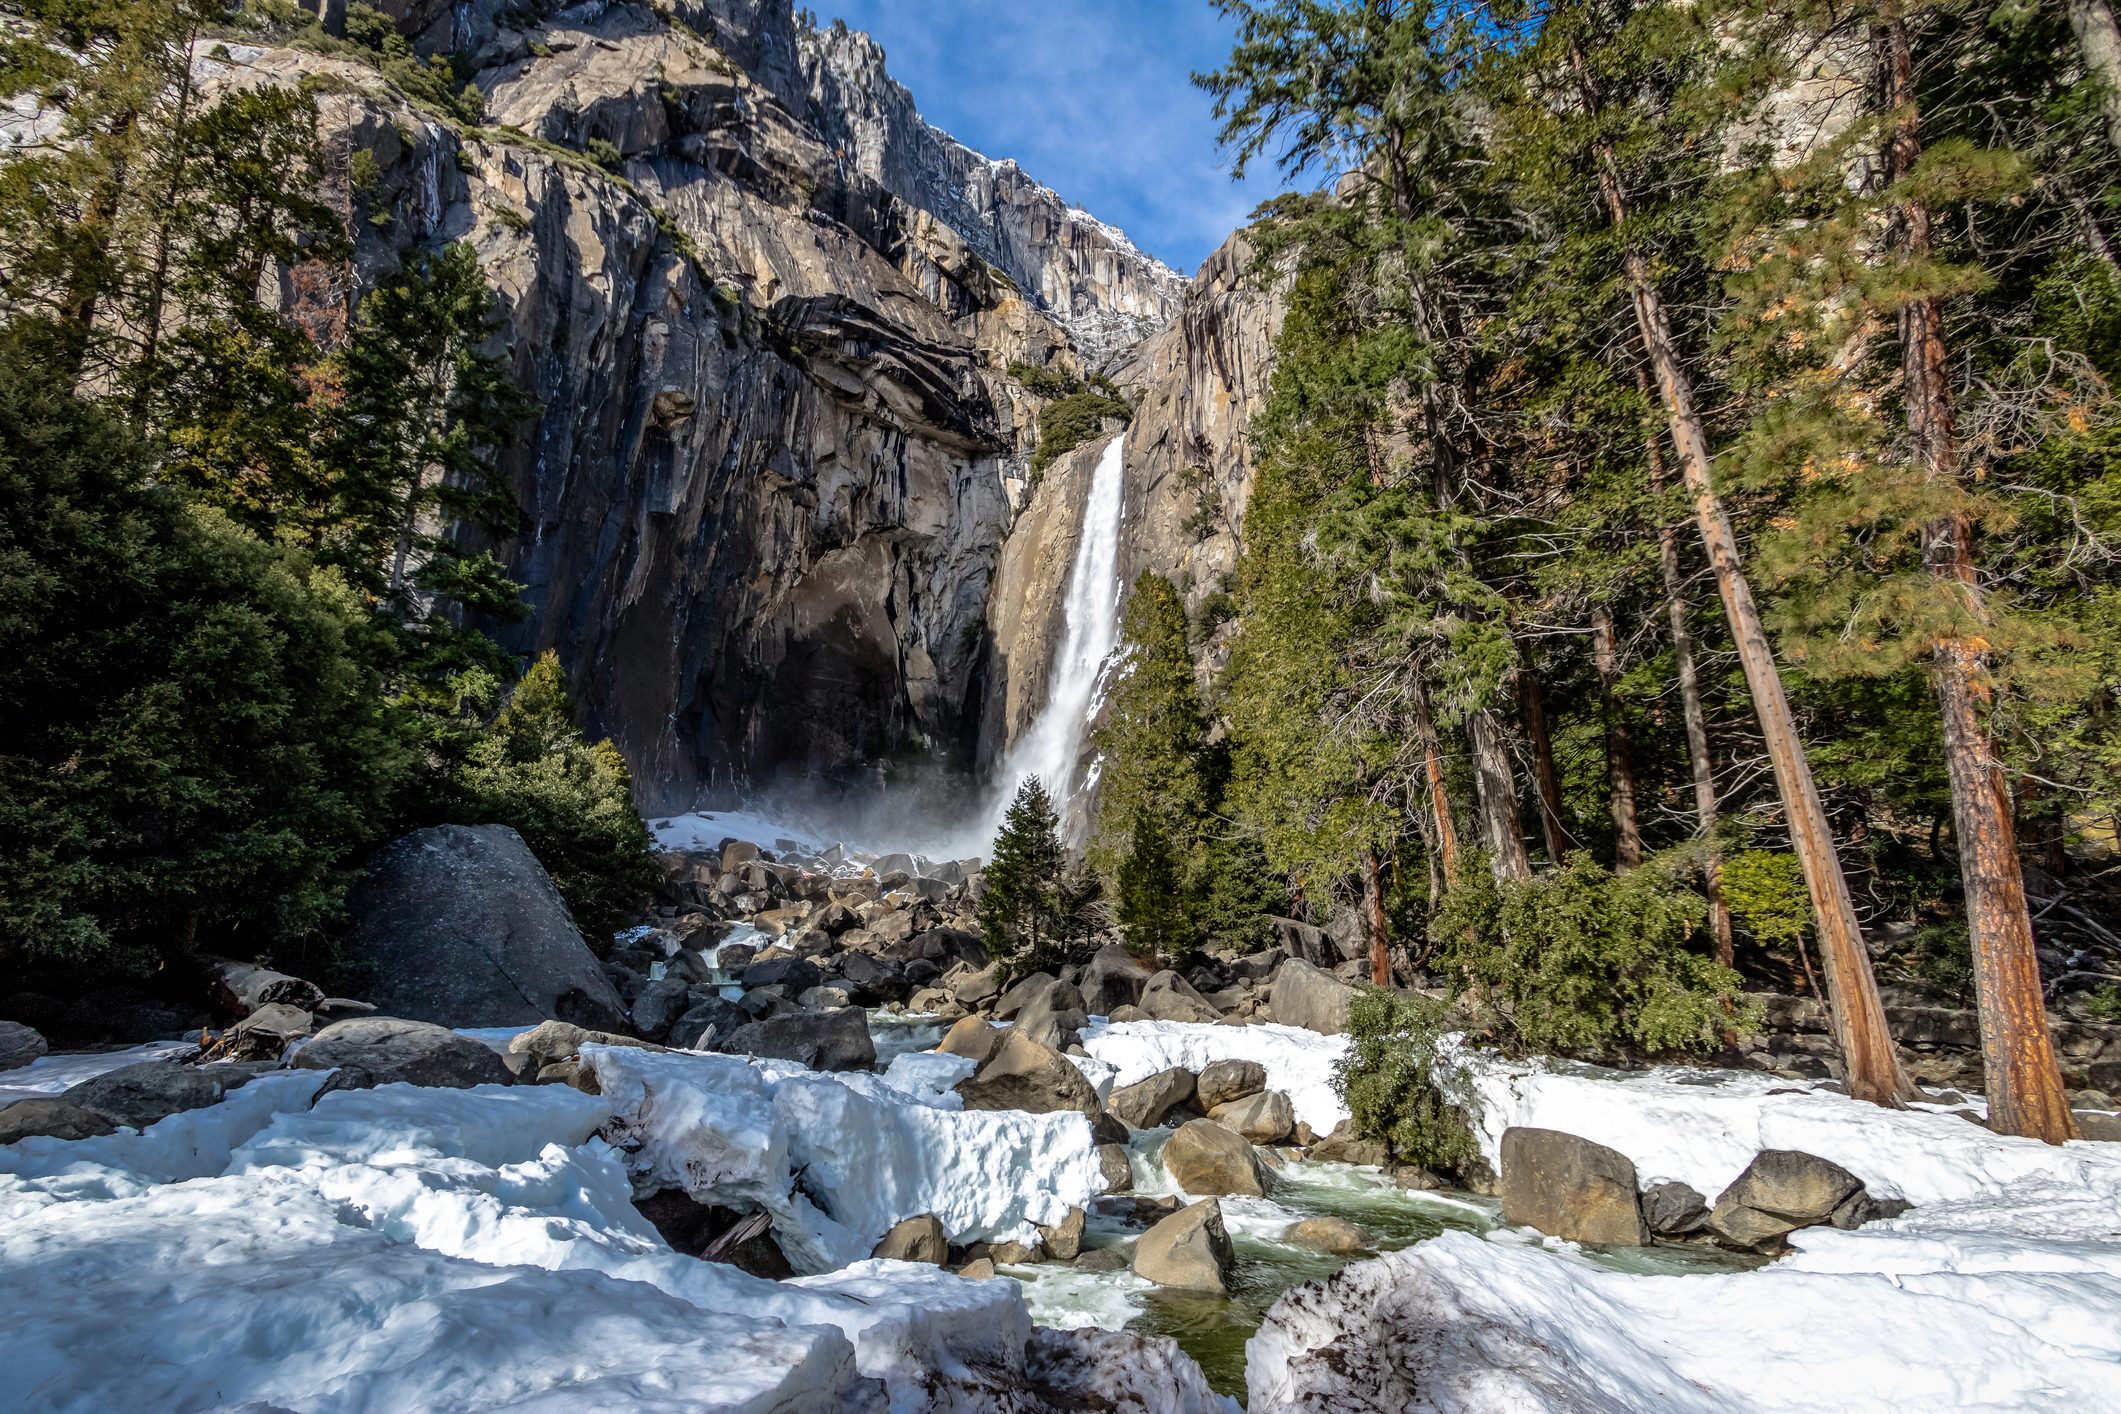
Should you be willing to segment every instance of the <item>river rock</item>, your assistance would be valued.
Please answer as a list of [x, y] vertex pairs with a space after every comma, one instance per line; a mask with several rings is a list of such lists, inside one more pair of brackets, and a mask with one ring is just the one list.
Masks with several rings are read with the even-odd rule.
[[1293, 1108], [1287, 1096], [1279, 1091], [1267, 1091], [1217, 1106], [1210, 1110], [1209, 1118], [1241, 1135], [1251, 1143], [1264, 1145], [1279, 1144], [1289, 1138], [1294, 1126]]
[[868, 1070], [875, 1066], [876, 1056], [864, 1011], [850, 1007], [828, 1012], [792, 1012], [748, 1023], [715, 1045], [720, 1049], [732, 1053], [792, 1060], [818, 1071]]
[[924, 1214], [902, 1220], [887, 1231], [872, 1253], [872, 1257], [942, 1266], [948, 1256], [947, 1237], [941, 1221], [932, 1214]]
[[1207, 1197], [1158, 1222], [1136, 1241], [1131, 1267], [1136, 1274], [1159, 1285], [1226, 1296], [1228, 1275], [1236, 1258], [1216, 1199]]
[[1357, 1134], [1353, 1118], [1341, 1120], [1330, 1133], [1316, 1142], [1310, 1149], [1308, 1157], [1316, 1161], [1383, 1167], [1391, 1163], [1390, 1148], [1382, 1141], [1363, 1139]]
[[1562, 1131], [1516, 1126], [1504, 1131], [1501, 1147], [1501, 1185], [1505, 1223], [1530, 1226], [1546, 1234], [1591, 1245], [1642, 1246], [1648, 1239], [1639, 1210], [1635, 1167], [1624, 1154]]
[[58, 1097], [69, 1104], [97, 1114], [122, 1127], [145, 1128], [170, 1115], [220, 1103], [227, 1093], [250, 1081], [253, 1070], [235, 1065], [192, 1066], [169, 1061], [148, 1061], [126, 1066], [76, 1084]]
[[1264, 1067], [1253, 1060], [1225, 1059], [1212, 1062], [1200, 1071], [1197, 1087], [1200, 1103], [1208, 1109], [1258, 1094], [1266, 1089], [1267, 1079]]
[[534, 1070], [576, 1059], [583, 1045], [590, 1044], [656, 1050], [660, 1048], [636, 1038], [615, 1033], [594, 1031], [565, 1022], [548, 1021], [510, 1039], [508, 1049], [511, 1054], [525, 1055]]
[[1653, 1185], [1641, 1193], [1640, 1208], [1645, 1225], [1652, 1234], [1661, 1238], [1679, 1238], [1698, 1232], [1707, 1222], [1710, 1210], [1703, 1196], [1688, 1184], [1667, 1180]]
[[1077, 1042], [1082, 1027], [1087, 1024], [1087, 1013], [1081, 993], [1071, 983], [1039, 974], [1041, 985], [1021, 996], [1014, 1023], [1017, 1030], [1057, 1050]]
[[1346, 1031], [1348, 1008], [1357, 994], [1356, 989], [1298, 957], [1291, 957], [1276, 970], [1270, 989], [1269, 1013], [1275, 1022], [1308, 1029], [1325, 1034], [1340, 1034]]
[[1163, 1161], [1177, 1185], [1189, 1195], [1214, 1195], [1265, 1196], [1269, 1180], [1250, 1143], [1234, 1131], [1210, 1120], [1191, 1120], [1176, 1131], [1162, 1152]]
[[514, 829], [499, 825], [436, 827], [413, 832], [379, 849], [348, 898], [349, 931], [342, 948], [349, 962], [373, 966], [375, 979], [365, 993], [387, 1016], [461, 1027], [529, 1025], [551, 1018], [612, 1031], [624, 1029], [628, 1011], [576, 928], [549, 876]]
[[1086, 1213], [1081, 1207], [1071, 1206], [1060, 1223], [1052, 1226], [1036, 1225], [1045, 1253], [1054, 1260], [1065, 1262], [1074, 1260], [1081, 1253], [1086, 1224]]
[[324, 1028], [292, 1057], [291, 1066], [310, 1069], [344, 1069], [361, 1072], [369, 1084], [407, 1083], [438, 1088], [468, 1088], [485, 1084], [511, 1084], [514, 1077], [499, 1054], [484, 1044], [437, 1025], [403, 1018], [369, 1017], [334, 1023]]
[[1090, 1014], [1109, 1016], [1118, 1006], [1139, 1004], [1144, 987], [1151, 974], [1150, 967], [1121, 944], [1111, 943], [1101, 947], [1085, 966], [1077, 986]]
[[969, 1280], [991, 1280], [997, 1275], [996, 1264], [991, 1258], [982, 1256], [969, 1261], [957, 1269], [956, 1275]]
[[716, 1042], [725, 1040], [752, 1020], [739, 1006], [710, 989], [703, 995], [695, 991], [689, 998], [691, 1004], [672, 1026], [666, 1039], [671, 1046], [687, 1049], [713, 1049]]
[[1359, 1224], [1333, 1216], [1321, 1216], [1306, 1219], [1294, 1224], [1283, 1237], [1285, 1241], [1335, 1255], [1350, 1255], [1375, 1249], [1376, 1244], [1373, 1235]]
[[659, 1041], [667, 1037], [673, 1025], [690, 1007], [690, 984], [683, 976], [672, 974], [651, 982], [641, 992], [632, 1005], [631, 1018], [634, 1030], [645, 1039]]
[[0, 1144], [10, 1144], [29, 1137], [48, 1137], [71, 1141], [115, 1133], [116, 1126], [103, 1115], [57, 1097], [34, 1097], [19, 1100], [0, 1109]]
[[959, 962], [946, 974], [941, 984], [961, 1006], [972, 1008], [999, 995], [999, 965], [991, 963], [977, 967]]
[[823, 973], [815, 963], [791, 953], [752, 963], [742, 969], [739, 979], [746, 991], [769, 987], [779, 987], [791, 998], [823, 983]]
[[1007, 1033], [976, 1016], [967, 1016], [956, 1021], [934, 1049], [939, 1052], [968, 1058], [982, 1063], [991, 1057]]
[[1867, 1194], [1863, 1182], [1844, 1168], [1825, 1159], [1799, 1151], [1763, 1150], [1717, 1199], [1706, 1226], [1718, 1240], [1737, 1248], [1767, 1252], [1780, 1251], [1787, 1232], [1828, 1222], [1841, 1227], [1857, 1227], [1867, 1216]]
[[1178, 973], [1167, 969], [1148, 978], [1143, 987], [1140, 1003], [1141, 1010], [1154, 1020], [1212, 1023], [1220, 1020], [1220, 1014]]
[[1133, 1128], [1145, 1129], [1159, 1127], [1173, 1110], [1188, 1103], [1195, 1094], [1195, 1076], [1183, 1067], [1172, 1067], [1131, 1085], [1112, 1090], [1106, 1105], [1112, 1115]]
[[1132, 1188], [1132, 1166], [1128, 1148], [1117, 1144], [1102, 1144], [1097, 1147], [1104, 1185], [1102, 1192], [1107, 1195], [1125, 1193]]
[[1092, 1118], [1102, 1112], [1095, 1090], [1080, 1070], [1062, 1055], [1033, 1038], [1011, 1029], [978, 1071], [955, 1086], [967, 1109], [988, 1110], [1016, 1109], [1037, 1113], [1076, 1111]]
[[33, 1028], [14, 1021], [0, 1021], [0, 1071], [13, 1070], [27, 1065], [49, 1052], [49, 1045], [45, 1038]]
[[1059, 980], [1046, 972], [1037, 971], [1020, 978], [999, 995], [992, 1010], [993, 1018], [998, 1021], [1011, 1021], [1032, 999]]

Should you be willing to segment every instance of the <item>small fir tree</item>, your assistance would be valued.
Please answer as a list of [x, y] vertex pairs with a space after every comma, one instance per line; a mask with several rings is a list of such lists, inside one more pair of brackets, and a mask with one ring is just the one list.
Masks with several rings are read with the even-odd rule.
[[990, 953], [1013, 963], [1035, 958], [1053, 941], [1054, 921], [1066, 868], [1066, 854], [1060, 838], [1058, 818], [1049, 795], [1037, 776], [1029, 776], [1017, 790], [996, 837], [984, 876], [984, 887], [979, 906], [979, 920]]
[[1142, 807], [1135, 814], [1127, 851], [1118, 866], [1119, 920], [1130, 948], [1158, 962], [1178, 954], [1191, 944], [1193, 933], [1170, 841], [1155, 813]]

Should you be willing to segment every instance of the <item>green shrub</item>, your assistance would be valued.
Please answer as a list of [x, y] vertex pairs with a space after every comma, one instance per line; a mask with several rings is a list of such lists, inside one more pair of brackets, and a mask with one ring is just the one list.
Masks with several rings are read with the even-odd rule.
[[1741, 978], [1699, 950], [1705, 942], [1706, 903], [1668, 862], [1654, 860], [1617, 876], [1582, 854], [1566, 868], [1531, 882], [1498, 885], [1485, 867], [1467, 867], [1431, 925], [1445, 974], [1475, 983], [1495, 1013], [1501, 1040], [1512, 1049], [1592, 1056], [1653, 1054], [1717, 1049], [1727, 1033], [1743, 1033], [1759, 1025], [1756, 1010], [1740, 1001]]
[[1437, 1063], [1437, 1044], [1443, 1031], [1444, 1005], [1423, 995], [1368, 987], [1351, 1002], [1347, 1026], [1348, 1048], [1338, 1065], [1335, 1083], [1349, 1106], [1355, 1130], [1362, 1138], [1387, 1143], [1396, 1159], [1448, 1173], [1463, 1173], [1480, 1155], [1467, 1117], [1470, 1098], [1453, 1072]]
[[1974, 971], [1969, 931], [1964, 920], [1955, 919], [1928, 924], [1915, 930], [1901, 952], [1901, 962], [1909, 974], [1921, 981], [1953, 995], [1963, 1005], [1971, 1002], [1973, 995]]
[[622, 174], [624, 170], [624, 158], [619, 148], [608, 139], [592, 137], [586, 142], [584, 150], [587, 156], [599, 166], [609, 171]]
[[1129, 422], [1133, 409], [1124, 400], [1106, 393], [1080, 390], [1053, 401], [1041, 409], [1039, 416], [1040, 441], [1029, 463], [1033, 473], [1041, 472], [1056, 459], [1099, 435], [1104, 420], [1110, 416]]
[[1081, 390], [1081, 383], [1064, 372], [1023, 361], [1013, 361], [1007, 367], [1008, 374], [1036, 396], [1051, 399], [1057, 399]]
[[457, 797], [449, 813], [463, 823], [501, 823], [515, 828], [548, 871], [582, 931], [599, 945], [635, 917], [659, 878], [651, 838], [632, 803], [630, 777], [622, 756], [609, 740], [590, 743], [578, 732], [558, 656], [548, 649], [522, 679], [488, 731], [472, 744], [457, 779]]
[[1793, 946], [1803, 937], [1811, 919], [1810, 897], [1796, 855], [1784, 851], [1750, 850], [1733, 853], [1721, 863], [1721, 891], [1734, 921], [1764, 948], [1772, 949]]

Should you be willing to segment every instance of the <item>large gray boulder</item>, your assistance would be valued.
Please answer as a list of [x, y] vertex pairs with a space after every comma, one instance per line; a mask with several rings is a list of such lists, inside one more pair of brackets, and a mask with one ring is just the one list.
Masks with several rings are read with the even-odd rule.
[[102, 1115], [59, 1098], [34, 1097], [17, 1101], [0, 1109], [0, 1144], [11, 1144], [25, 1138], [42, 1137], [75, 1140], [112, 1134], [117, 1126]]
[[44, 1037], [33, 1028], [14, 1021], [0, 1021], [0, 1071], [16, 1069], [28, 1065], [48, 1052], [49, 1046]]
[[1591, 1245], [1642, 1246], [1649, 1237], [1640, 1215], [1636, 1172], [1632, 1161], [1618, 1151], [1562, 1131], [1512, 1126], [1502, 1136], [1500, 1185], [1505, 1223], [1528, 1226], [1550, 1235]]
[[437, 1088], [470, 1088], [483, 1084], [513, 1084], [513, 1075], [500, 1055], [485, 1044], [431, 1023], [393, 1017], [367, 1017], [328, 1025], [296, 1053], [289, 1064], [300, 1069], [337, 1069], [354, 1074], [366, 1084], [406, 1083]]
[[1022, 1110], [1037, 1113], [1073, 1111], [1094, 1117], [1101, 1112], [1096, 1092], [1082, 1072], [1061, 1054], [1013, 1028], [978, 1071], [955, 1086], [968, 1110]]
[[1015, 1029], [1050, 1047], [1060, 1049], [1075, 1042], [1088, 1018], [1083, 996], [1075, 986], [1065, 981], [1039, 974], [1037, 986], [1023, 994], [1014, 1021]]
[[1106, 1106], [1111, 1114], [1132, 1128], [1145, 1129], [1160, 1126], [1173, 1109], [1192, 1101], [1195, 1091], [1195, 1078], [1191, 1072], [1181, 1067], [1172, 1067], [1138, 1082], [1112, 1090]]
[[1144, 984], [1139, 1006], [1152, 1019], [1168, 1021], [1213, 1023], [1220, 1020], [1220, 1014], [1195, 988], [1176, 972], [1167, 969], [1151, 976]]
[[847, 1071], [872, 1069], [877, 1058], [864, 1011], [850, 1007], [828, 1012], [793, 1012], [753, 1022], [714, 1044], [717, 1050], [790, 1060], [820, 1071]]
[[253, 1073], [249, 1068], [231, 1065], [194, 1066], [167, 1061], [145, 1061], [117, 1069], [76, 1084], [58, 1097], [68, 1104], [99, 1115], [117, 1125], [143, 1129], [173, 1114], [218, 1104], [228, 1092], [250, 1081]]
[[386, 1016], [458, 1027], [528, 1025], [555, 1018], [598, 1030], [625, 1030], [628, 1011], [577, 930], [549, 876], [516, 831], [504, 825], [436, 827], [412, 832], [379, 849], [349, 897], [350, 929], [344, 947], [348, 961], [375, 969], [364, 995]]
[[990, 1058], [1007, 1034], [1004, 1030], [993, 1026], [978, 1016], [965, 1016], [955, 1022], [934, 1049], [938, 1052], [968, 1058], [976, 1063], [983, 1063]]
[[903, 1219], [886, 1232], [871, 1254], [875, 1258], [938, 1265], [944, 1263], [948, 1256], [948, 1244], [945, 1230], [939, 1219], [930, 1213]]
[[1212, 1197], [1192, 1204], [1154, 1224], [1136, 1243], [1131, 1266], [1135, 1274], [1159, 1285], [1226, 1296], [1227, 1278], [1235, 1262], [1234, 1250], [1223, 1221], [1219, 1203]]
[[1214, 1060], [1200, 1071], [1197, 1088], [1200, 1104], [1209, 1109], [1261, 1093], [1266, 1088], [1267, 1078], [1264, 1066], [1255, 1061], [1236, 1059]]
[[1354, 988], [1300, 958], [1291, 957], [1278, 968], [1272, 980], [1269, 1005], [1272, 1020], [1280, 1024], [1301, 1027], [1325, 1034], [1345, 1033], [1349, 1006], [1358, 994]]
[[1870, 1215], [1871, 1204], [1864, 1183], [1851, 1172], [1825, 1159], [1798, 1151], [1763, 1150], [1719, 1196], [1706, 1222], [1711, 1234], [1729, 1246], [1771, 1253], [1783, 1249], [1788, 1232], [1825, 1223], [1844, 1228], [1860, 1226]]
[[1162, 1161], [1181, 1190], [1191, 1195], [1227, 1195], [1265, 1197], [1269, 1179], [1250, 1143], [1236, 1132], [1211, 1120], [1190, 1120], [1176, 1131], [1162, 1152]]
[[1077, 987], [1090, 1014], [1109, 1016], [1115, 1008], [1124, 1005], [1139, 1005], [1143, 989], [1153, 969], [1121, 944], [1111, 943], [1101, 947], [1085, 966]]

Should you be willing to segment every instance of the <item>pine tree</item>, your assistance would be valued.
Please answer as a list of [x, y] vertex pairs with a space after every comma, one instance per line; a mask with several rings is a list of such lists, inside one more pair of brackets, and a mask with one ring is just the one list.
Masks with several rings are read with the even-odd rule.
[[1141, 807], [1135, 814], [1126, 852], [1118, 865], [1118, 919], [1130, 948], [1159, 963], [1177, 956], [1191, 945], [1192, 933], [1178, 867], [1171, 844], [1155, 811]]
[[1121, 655], [1094, 743], [1102, 761], [1098, 785], [1097, 854], [1115, 858], [1128, 844], [1144, 811], [1153, 814], [1182, 879], [1197, 874], [1212, 801], [1206, 722], [1195, 677], [1184, 606], [1172, 583], [1151, 571], [1137, 579], [1124, 614]]
[[1060, 909], [1062, 886], [1067, 876], [1067, 860], [1052, 800], [1037, 776], [1030, 776], [1019, 787], [1006, 812], [984, 871], [978, 918], [990, 953], [1010, 962], [1013, 971], [1035, 970], [1055, 944], [1055, 918]]

